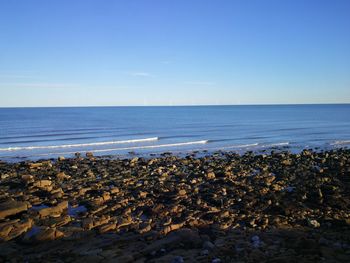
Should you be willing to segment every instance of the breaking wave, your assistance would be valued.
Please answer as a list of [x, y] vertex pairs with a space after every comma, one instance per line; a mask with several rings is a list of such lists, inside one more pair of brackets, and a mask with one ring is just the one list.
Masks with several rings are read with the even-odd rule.
[[336, 141], [332, 143], [329, 144], [331, 145], [343, 145], [350, 144], [350, 140], [340, 140]]
[[289, 145], [289, 142], [281, 142], [279, 143], [274, 143], [261, 145], [261, 147], [276, 147]]
[[[179, 143], [165, 144], [152, 145], [138, 146], [125, 147], [117, 148], [101, 149], [95, 150], [89, 150], [79, 151], [82, 152], [95, 152], [93, 153], [104, 152], [118, 151], [129, 150], [148, 149], [158, 148], [175, 147], [181, 146], [192, 145], [200, 144], [204, 144], [208, 143], [208, 140], [202, 140], [200, 141], [183, 142]], [[70, 154], [74, 154], [75, 152], [54, 152], [52, 153], [42, 154], [43, 156], [46, 155], [59, 155]]]
[[55, 149], [66, 148], [81, 147], [98, 146], [109, 145], [118, 144], [135, 143], [142, 142], [157, 141], [159, 137], [153, 137], [149, 138], [139, 139], [123, 140], [115, 141], [99, 142], [91, 143], [71, 144], [60, 145], [42, 146], [30, 146], [16, 147], [0, 148], [0, 151], [13, 151], [26, 150], [47, 149]]

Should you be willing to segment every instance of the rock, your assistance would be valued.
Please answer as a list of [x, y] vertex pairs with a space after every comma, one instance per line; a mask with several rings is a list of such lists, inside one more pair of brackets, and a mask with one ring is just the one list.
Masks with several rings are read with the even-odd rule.
[[143, 191], [140, 191], [139, 194], [139, 198], [146, 198], [148, 193]]
[[50, 216], [51, 217], [56, 217], [60, 216], [63, 212], [64, 211], [68, 209], [68, 201], [63, 201], [57, 205], [53, 207], [44, 208], [38, 211], [39, 216], [42, 218]]
[[89, 158], [93, 158], [94, 156], [92, 152], [86, 152], [86, 157]]
[[178, 191], [178, 195], [181, 196], [187, 195], [186, 194], [186, 190], [182, 189]]
[[52, 166], [52, 165], [51, 161], [44, 161], [42, 162], [30, 163], [28, 164], [30, 169], [37, 170], [38, 170], [42, 168], [51, 168]]
[[52, 182], [51, 180], [38, 180], [40, 181], [35, 181], [33, 185], [35, 187], [37, 187], [43, 190], [50, 191], [53, 189]]
[[21, 235], [26, 232], [31, 228], [33, 224], [33, 220], [31, 219], [26, 219], [28, 220], [21, 221], [17, 219], [17, 220], [8, 221], [3, 223], [0, 223], [0, 241], [7, 241], [15, 238]]
[[60, 231], [55, 228], [42, 228], [31, 238], [37, 241], [48, 241], [53, 240], [64, 237], [64, 233]]
[[3, 180], [8, 178], [11, 177], [7, 174], [1, 174], [0, 178]]
[[34, 182], [34, 177], [33, 175], [25, 174], [27, 175], [23, 175], [22, 174], [21, 179], [27, 184]]
[[88, 230], [90, 230], [96, 227], [106, 224], [110, 221], [110, 216], [103, 216], [100, 218], [88, 218], [84, 219], [82, 223], [82, 227]]
[[136, 157], [132, 159], [131, 158], [130, 164], [133, 165], [138, 164], [136, 163], [140, 160], [138, 159], [140, 158]]
[[181, 228], [184, 224], [185, 223], [179, 223], [175, 224], [171, 224], [165, 227], [161, 232], [161, 233], [165, 235], [170, 232]]
[[320, 227], [320, 223], [316, 220], [312, 220], [308, 219], [308, 225], [314, 228], [319, 228]]
[[64, 172], [61, 172], [57, 174], [56, 173], [56, 178], [59, 180], [63, 180], [61, 181], [66, 180], [67, 180], [71, 178], [70, 176], [65, 174]]
[[63, 156], [59, 156], [58, 159], [58, 161], [64, 161], [65, 159], [65, 157]]
[[208, 173], [207, 173], [205, 177], [207, 178], [205, 179], [211, 180], [216, 178], [215, 173], [214, 172], [210, 172]]
[[152, 228], [150, 224], [146, 223], [145, 225], [141, 226], [138, 232], [141, 234], [147, 233], [148, 232], [152, 230]]
[[30, 206], [31, 205], [27, 202], [20, 202], [13, 200], [10, 200], [0, 203], [0, 219], [6, 218], [6, 217], [18, 214], [19, 213], [25, 211], [27, 211]]
[[120, 189], [117, 187], [112, 187], [110, 190], [110, 194], [116, 194], [120, 192]]
[[103, 225], [99, 228], [99, 230], [100, 233], [105, 233], [116, 229], [117, 227], [117, 225], [115, 223], [112, 223]]

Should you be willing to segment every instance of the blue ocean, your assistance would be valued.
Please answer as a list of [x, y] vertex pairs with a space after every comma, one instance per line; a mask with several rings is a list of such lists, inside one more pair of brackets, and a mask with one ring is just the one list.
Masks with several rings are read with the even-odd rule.
[[54, 158], [58, 156], [73, 156], [77, 152], [93, 152], [97, 156], [111, 155], [118, 156], [126, 156], [158, 154], [166, 152], [171, 152], [175, 154], [187, 154], [194, 151], [201, 153], [221, 151], [234, 151], [240, 153], [247, 151], [254, 151], [261, 152], [273, 150], [288, 150], [294, 152], [307, 148], [319, 150], [350, 146], [350, 104], [339, 104], [335, 105], [278, 105], [244, 106], [183, 106], [161, 107], [73, 107], [41, 108], [0, 108], [0, 159], [8, 161], [19, 161], [25, 159], [31, 159]]

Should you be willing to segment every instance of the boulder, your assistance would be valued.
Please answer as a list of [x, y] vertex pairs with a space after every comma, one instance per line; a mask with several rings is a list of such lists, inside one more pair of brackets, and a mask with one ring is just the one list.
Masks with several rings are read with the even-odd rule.
[[42, 218], [50, 216], [51, 217], [56, 217], [60, 216], [63, 212], [64, 210], [68, 209], [68, 201], [64, 201], [53, 207], [44, 208], [38, 211], [39, 216]]
[[24, 211], [27, 211], [30, 206], [31, 205], [27, 202], [20, 202], [13, 200], [9, 200], [2, 203], [0, 203], [0, 219], [6, 218], [6, 217], [17, 214]]
[[0, 241], [7, 241], [15, 238], [28, 231], [33, 225], [33, 219], [29, 219], [22, 221], [18, 220], [14, 220], [3, 223], [0, 224]]
[[66, 180], [67, 180], [71, 178], [71, 176], [67, 175], [63, 172], [59, 172], [61, 173], [56, 174], [56, 178], [59, 180], [63, 180], [61, 181]]

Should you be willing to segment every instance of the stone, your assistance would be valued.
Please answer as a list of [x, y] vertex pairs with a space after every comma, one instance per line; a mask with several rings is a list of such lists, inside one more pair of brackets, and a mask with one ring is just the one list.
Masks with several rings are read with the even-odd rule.
[[92, 152], [86, 152], [86, 157], [89, 158], [93, 158], [94, 156]]
[[8, 174], [1, 174], [0, 179], [1, 177], [1, 181], [2, 180], [6, 179], [10, 177]]
[[64, 211], [68, 209], [68, 201], [62, 201], [62, 202], [53, 207], [44, 208], [38, 211], [39, 216], [42, 218], [50, 216], [51, 217], [57, 217], [61, 215]]
[[186, 195], [186, 190], [182, 189], [181, 189], [178, 191], [178, 195], [181, 196]]
[[58, 159], [58, 161], [64, 161], [65, 159], [65, 157], [63, 156], [59, 156]]
[[43, 228], [41, 229], [31, 238], [37, 241], [45, 241], [56, 240], [56, 239], [64, 237], [64, 233], [60, 231], [55, 228]]
[[33, 175], [25, 174], [26, 175], [22, 175], [21, 178], [26, 184], [28, 184], [34, 182], [34, 177]]
[[319, 222], [318, 221], [313, 219], [313, 220], [308, 219], [308, 225], [314, 228], [319, 228], [321, 226]]
[[207, 178], [205, 179], [211, 180], [216, 178], [215, 173], [213, 172], [208, 172], [205, 177]]
[[29, 219], [21, 221], [17, 219], [18, 220], [7, 221], [9, 222], [0, 223], [0, 241], [8, 241], [17, 237], [28, 231], [33, 225], [33, 220]]
[[105, 233], [116, 229], [117, 227], [118, 226], [114, 223], [108, 223], [110, 224], [101, 225], [103, 226], [99, 227], [99, 232], [101, 233]]
[[43, 190], [50, 191], [53, 189], [52, 182], [51, 180], [37, 180], [39, 181], [35, 181], [33, 185], [35, 187], [37, 187]]
[[0, 203], [0, 219], [6, 218], [6, 217], [10, 216], [15, 215], [24, 211], [27, 211], [30, 206], [31, 205], [27, 202], [20, 202], [13, 200], [7, 200], [7, 201]]
[[66, 180], [67, 180], [71, 178], [71, 176], [67, 175], [63, 172], [59, 172], [61, 173], [56, 174], [56, 178], [59, 180], [63, 180], [61, 181]]

